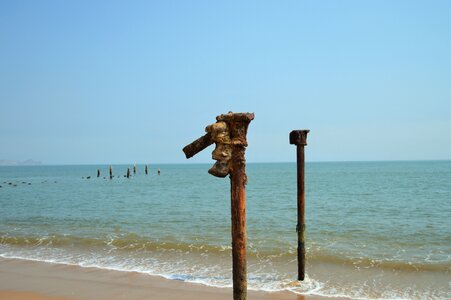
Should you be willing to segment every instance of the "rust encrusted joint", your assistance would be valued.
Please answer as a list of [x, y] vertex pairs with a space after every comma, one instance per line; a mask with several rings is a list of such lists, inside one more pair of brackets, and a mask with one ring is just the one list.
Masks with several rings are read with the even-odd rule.
[[289, 136], [290, 142], [290, 144], [293, 144], [299, 146], [303, 146], [307, 145], [307, 134], [308, 134], [310, 130], [295, 130], [291, 131]]
[[246, 138], [248, 125], [254, 118], [254, 113], [238, 113], [228, 112], [230, 113], [220, 115], [216, 117], [217, 122], [206, 127], [206, 134], [183, 148], [186, 158], [192, 157], [213, 143], [215, 143], [216, 147], [212, 154], [212, 158], [217, 161], [214, 165], [208, 172], [217, 177], [225, 177], [231, 173], [234, 162], [237, 163], [245, 164], [244, 155], [244, 151], [248, 144]]
[[218, 161], [208, 171], [211, 175], [222, 178], [227, 176], [230, 172], [230, 168], [232, 155], [232, 150], [229, 127], [225, 121], [219, 121], [215, 123], [206, 127], [206, 132], [210, 134], [213, 142], [217, 145], [212, 153], [212, 158]]

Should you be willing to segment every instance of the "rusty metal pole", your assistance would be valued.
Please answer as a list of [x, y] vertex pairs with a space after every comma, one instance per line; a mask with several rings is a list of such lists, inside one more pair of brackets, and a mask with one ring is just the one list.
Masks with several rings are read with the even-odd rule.
[[230, 171], [231, 193], [231, 210], [232, 232], [232, 248], [233, 270], [233, 296], [234, 300], [245, 300], [247, 297], [247, 271], [246, 248], [246, 197], [245, 186], [247, 182], [247, 177], [245, 169], [245, 152], [247, 145], [247, 140], [246, 138], [248, 125], [254, 118], [254, 114], [226, 114], [218, 117], [217, 120], [226, 122], [230, 128], [230, 136], [232, 147], [232, 155]]
[[307, 144], [307, 135], [309, 132], [309, 130], [295, 130], [290, 133], [290, 144], [293, 144], [297, 146], [297, 224], [296, 228], [298, 237], [297, 258], [298, 256], [298, 280], [303, 281], [305, 277], [305, 186], [304, 182], [305, 178], [305, 174], [304, 170], [305, 162], [304, 148]]
[[232, 253], [233, 267], [233, 300], [247, 300], [247, 272], [246, 249], [246, 218], [245, 214], [246, 200], [245, 186], [247, 182], [247, 178], [245, 168], [245, 150], [247, 146], [247, 140], [246, 136], [249, 123], [254, 119], [254, 114], [250, 113], [230, 113], [217, 116], [217, 123], [211, 125], [206, 128], [207, 134], [188, 145], [183, 150], [188, 159], [213, 143], [217, 145], [213, 153], [213, 159], [218, 160], [215, 164], [208, 172], [217, 177], [225, 177], [230, 174], [231, 192]]

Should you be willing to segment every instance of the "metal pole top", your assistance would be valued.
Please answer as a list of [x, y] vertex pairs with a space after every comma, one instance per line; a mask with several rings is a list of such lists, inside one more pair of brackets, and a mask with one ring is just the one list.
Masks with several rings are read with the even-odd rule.
[[289, 136], [290, 142], [290, 144], [293, 144], [298, 146], [300, 145], [304, 146], [307, 145], [307, 134], [308, 134], [310, 130], [294, 130], [292, 131], [291, 131]]

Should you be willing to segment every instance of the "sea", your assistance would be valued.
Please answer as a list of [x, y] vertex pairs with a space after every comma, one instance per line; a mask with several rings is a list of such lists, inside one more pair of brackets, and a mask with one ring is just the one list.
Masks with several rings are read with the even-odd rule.
[[[306, 193], [306, 279], [297, 282], [296, 183], [296, 163], [248, 163], [246, 168], [248, 179], [246, 190], [248, 288], [252, 290], [275, 291], [290, 291], [296, 294], [347, 297], [354, 299], [451, 299], [451, 161], [393, 161], [387, 162], [307, 162], [305, 179]], [[232, 287], [230, 180], [217, 178], [207, 174], [210, 164], [149, 164], [149, 175], [144, 174], [144, 165], [137, 165], [137, 173], [133, 173], [132, 165], [113, 165], [113, 178], [109, 180], [108, 165], [22, 166], [0, 167], [0, 257], [141, 273], [177, 280], [219, 287]], [[131, 178], [124, 177], [127, 168], [131, 169]], [[102, 175], [97, 178], [97, 168]]]

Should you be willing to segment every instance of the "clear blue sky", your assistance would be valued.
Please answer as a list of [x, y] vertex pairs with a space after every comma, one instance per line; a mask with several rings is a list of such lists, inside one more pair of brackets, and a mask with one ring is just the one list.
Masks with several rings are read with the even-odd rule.
[[181, 148], [202, 134], [205, 126], [215, 121], [215, 116], [230, 111], [256, 113], [249, 129], [247, 158], [249, 162], [295, 161], [295, 149], [288, 141], [289, 132], [294, 129], [310, 128], [306, 155], [308, 161], [451, 159], [451, 1], [394, 1], [44, 1], [2, 1], [0, 5], [0, 159], [22, 160], [30, 158], [51, 164], [106, 163], [153, 163], [210, 162], [211, 148], [187, 162]]

